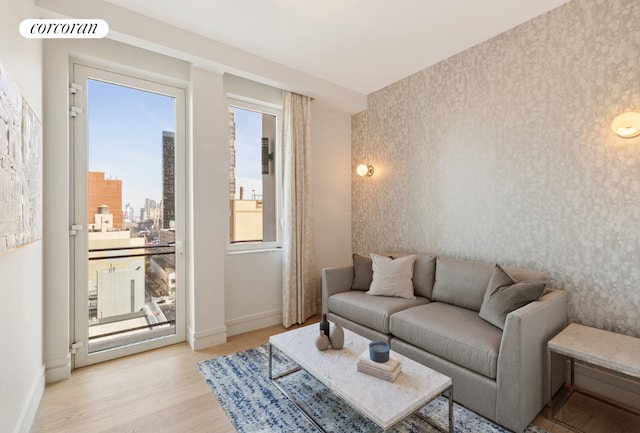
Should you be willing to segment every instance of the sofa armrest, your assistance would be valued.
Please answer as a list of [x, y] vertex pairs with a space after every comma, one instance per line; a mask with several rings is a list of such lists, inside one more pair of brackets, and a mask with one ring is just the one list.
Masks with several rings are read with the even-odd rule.
[[[547, 345], [549, 340], [566, 327], [566, 308], [567, 292], [556, 289], [548, 292], [537, 301], [532, 302], [509, 314], [506, 319], [498, 358], [497, 373], [497, 397], [496, 418], [497, 422], [516, 432], [522, 431], [537, 415], [549, 398], [549, 387], [547, 357]], [[553, 366], [561, 369], [562, 365], [556, 362]]]
[[332, 295], [337, 293], [349, 291], [353, 283], [354, 275], [354, 269], [353, 265], [348, 266], [336, 267], [322, 269], [322, 314], [328, 314], [328, 298]]

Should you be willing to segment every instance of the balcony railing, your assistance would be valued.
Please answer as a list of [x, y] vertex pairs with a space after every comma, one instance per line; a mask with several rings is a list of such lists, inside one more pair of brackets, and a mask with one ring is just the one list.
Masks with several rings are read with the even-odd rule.
[[93, 248], [89, 249], [88, 311], [89, 319], [89, 353], [99, 351], [160, 337], [175, 334], [175, 243], [165, 243], [164, 244], [119, 246]]

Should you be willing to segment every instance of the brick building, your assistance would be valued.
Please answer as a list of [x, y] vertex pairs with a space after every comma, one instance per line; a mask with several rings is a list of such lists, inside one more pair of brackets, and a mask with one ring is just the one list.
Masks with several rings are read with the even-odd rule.
[[113, 217], [113, 228], [116, 230], [123, 230], [122, 205], [122, 180], [116, 179], [105, 179], [105, 172], [88, 172], [88, 223], [93, 223], [95, 215], [99, 213], [99, 207], [106, 204], [109, 208]]

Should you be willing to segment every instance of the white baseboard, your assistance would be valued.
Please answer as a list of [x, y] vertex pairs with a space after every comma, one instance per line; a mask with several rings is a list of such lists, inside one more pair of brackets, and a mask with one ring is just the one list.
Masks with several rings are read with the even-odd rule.
[[45, 360], [45, 369], [46, 383], [50, 383], [57, 382], [63, 380], [69, 379], [71, 375], [71, 355], [67, 354], [65, 358], [50, 360]]
[[577, 387], [632, 408], [640, 411], [640, 381], [635, 381], [620, 375], [614, 374], [606, 370], [592, 366], [576, 363], [575, 368], [575, 383]]
[[36, 415], [36, 413], [43, 395], [45, 386], [45, 367], [42, 365], [35, 377], [22, 410], [16, 426], [15, 433], [29, 433]]
[[223, 326], [222, 327], [214, 328], [207, 330], [195, 332], [191, 329], [187, 329], [186, 338], [188, 343], [193, 350], [200, 350], [217, 345], [226, 343], [227, 339], [227, 327]]
[[226, 323], [229, 336], [237, 335], [275, 325], [282, 323], [282, 310], [280, 309], [245, 316], [227, 321]]

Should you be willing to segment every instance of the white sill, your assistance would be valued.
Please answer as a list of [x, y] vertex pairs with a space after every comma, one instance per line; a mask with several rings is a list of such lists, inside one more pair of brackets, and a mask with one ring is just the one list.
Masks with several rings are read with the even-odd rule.
[[227, 250], [227, 255], [253, 254], [259, 253], [274, 252], [281, 252], [284, 250], [280, 247], [273, 247], [269, 248], [261, 248], [245, 249], [231, 250]]

